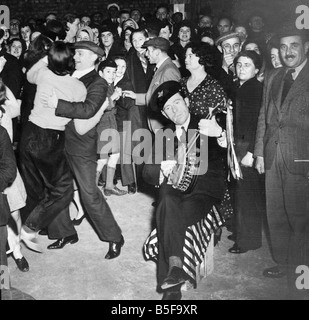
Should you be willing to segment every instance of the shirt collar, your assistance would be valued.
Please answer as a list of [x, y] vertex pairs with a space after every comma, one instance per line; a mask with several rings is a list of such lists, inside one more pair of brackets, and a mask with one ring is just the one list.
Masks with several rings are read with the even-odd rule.
[[156, 66], [157, 70], [158, 70], [163, 63], [170, 57], [168, 56], [166, 57], [162, 60], [158, 62]]
[[292, 75], [293, 79], [295, 80], [298, 76], [301, 71], [306, 64], [308, 59], [306, 58], [303, 62], [302, 64], [295, 68], [295, 71]]
[[95, 69], [94, 65], [93, 67], [88, 68], [84, 70], [75, 70], [72, 75], [72, 77], [79, 79], [85, 75], [91, 72], [91, 71]]

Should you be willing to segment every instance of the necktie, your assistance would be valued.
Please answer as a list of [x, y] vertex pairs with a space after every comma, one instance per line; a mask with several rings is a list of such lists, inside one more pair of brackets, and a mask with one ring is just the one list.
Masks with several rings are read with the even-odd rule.
[[282, 105], [292, 85], [294, 81], [293, 76], [292, 78], [292, 73], [296, 72], [295, 71], [295, 69], [289, 69], [285, 76], [283, 81], [284, 81], [281, 100], [281, 105]]
[[186, 144], [186, 131], [184, 127], [182, 125], [181, 129], [181, 133], [179, 137], [179, 141], [184, 144]]

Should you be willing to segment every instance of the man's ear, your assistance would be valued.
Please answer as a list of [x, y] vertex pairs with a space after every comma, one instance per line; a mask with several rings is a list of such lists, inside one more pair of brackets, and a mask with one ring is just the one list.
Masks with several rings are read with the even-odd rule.
[[218, 50], [222, 53], [223, 53], [223, 49], [222, 49], [221, 45], [217, 45]]
[[103, 78], [103, 73], [100, 69], [99, 72], [98, 72], [101, 78], [102, 76]]
[[189, 98], [187, 97], [185, 97], [184, 100], [187, 107], [189, 108]]
[[309, 50], [309, 41], [306, 41], [304, 45], [305, 52], [306, 56]]

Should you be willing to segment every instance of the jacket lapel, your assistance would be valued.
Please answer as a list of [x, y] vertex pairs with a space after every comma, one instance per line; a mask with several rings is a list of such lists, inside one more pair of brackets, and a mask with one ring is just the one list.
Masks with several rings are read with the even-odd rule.
[[281, 108], [281, 99], [283, 87], [283, 80], [286, 73], [286, 68], [282, 68], [273, 82], [272, 95], [273, 100], [278, 110], [278, 112]]

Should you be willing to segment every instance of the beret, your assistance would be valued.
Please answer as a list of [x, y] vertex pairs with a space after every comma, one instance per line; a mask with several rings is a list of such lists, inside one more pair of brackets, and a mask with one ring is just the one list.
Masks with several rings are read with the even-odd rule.
[[181, 88], [181, 86], [179, 82], [171, 80], [172, 81], [167, 81], [161, 84], [153, 93], [151, 97], [149, 106], [153, 111], [158, 112], [162, 111], [166, 102], [175, 94], [180, 92]]

